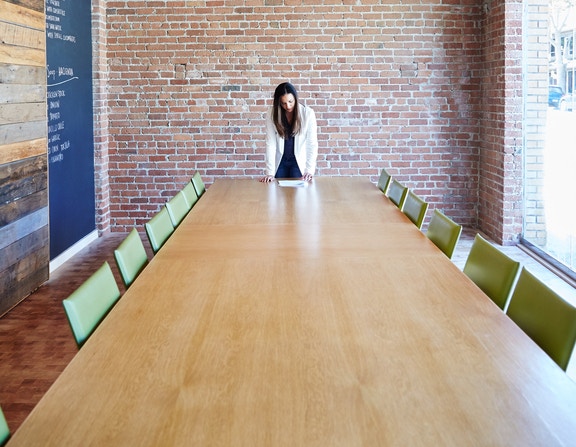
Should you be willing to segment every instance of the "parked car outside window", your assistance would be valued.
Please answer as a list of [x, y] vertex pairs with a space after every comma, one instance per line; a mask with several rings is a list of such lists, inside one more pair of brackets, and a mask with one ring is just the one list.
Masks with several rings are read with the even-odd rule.
[[564, 93], [561, 87], [557, 86], [549, 86], [549, 92], [548, 105], [557, 109], [562, 109], [564, 100]]

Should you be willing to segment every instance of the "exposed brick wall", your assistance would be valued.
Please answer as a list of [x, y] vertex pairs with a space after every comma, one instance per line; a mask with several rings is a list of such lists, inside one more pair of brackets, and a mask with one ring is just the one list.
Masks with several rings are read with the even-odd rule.
[[547, 123], [548, 107], [546, 99], [548, 95], [549, 67], [548, 56], [550, 46], [548, 24], [548, 10], [549, 0], [529, 0], [525, 8], [526, 13], [524, 42], [526, 42], [524, 61], [531, 68], [524, 73], [524, 85], [528, 87], [525, 94], [524, 143], [524, 186], [523, 196], [525, 210], [523, 227], [523, 237], [538, 246], [546, 247], [547, 237], [544, 198], [544, 153], [546, 146]]
[[522, 89], [522, 0], [505, 2], [485, 1], [485, 20], [483, 24], [484, 72], [482, 83], [482, 120], [480, 128], [479, 225], [482, 230], [501, 243], [516, 243], [522, 230]]
[[92, 0], [92, 24], [93, 60], [93, 86], [94, 134], [96, 211], [96, 224], [100, 234], [110, 229], [110, 197], [108, 148], [109, 144], [107, 96], [108, 69], [106, 51], [106, 0]]
[[511, 19], [501, 18], [499, 2], [440, 0], [423, 3], [417, 0], [385, 5], [381, 0], [311, 2], [282, 0], [250, 1], [243, 0], [146, 2], [134, 1], [106, 2], [107, 50], [107, 103], [110, 192], [110, 226], [118, 231], [141, 225], [198, 170], [208, 185], [219, 176], [261, 176], [264, 150], [264, 114], [271, 101], [273, 88], [287, 79], [297, 86], [302, 101], [316, 110], [319, 128], [318, 175], [361, 175], [375, 182], [383, 166], [436, 207], [466, 226], [477, 227], [479, 206], [488, 213], [485, 232], [501, 235], [509, 231], [502, 215], [511, 185], [502, 188], [490, 180], [479, 189], [479, 169], [490, 178], [506, 179], [509, 167], [516, 171], [516, 120], [511, 127], [499, 124], [511, 110], [495, 96], [510, 91], [503, 78], [514, 72], [510, 57], [517, 52], [504, 48], [505, 30]]

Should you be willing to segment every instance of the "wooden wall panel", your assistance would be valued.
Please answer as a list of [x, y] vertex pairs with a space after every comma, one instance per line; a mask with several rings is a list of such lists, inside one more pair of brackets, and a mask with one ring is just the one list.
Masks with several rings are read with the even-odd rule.
[[0, 151], [0, 165], [14, 161], [45, 154], [47, 150], [47, 138], [41, 138], [43, 139], [32, 140], [3, 145]]
[[27, 122], [22, 122], [6, 124], [0, 126], [0, 145], [14, 143], [31, 139], [36, 139], [46, 135], [46, 122], [29, 121]]
[[[0, 205], [0, 210], [14, 202], [23, 200], [27, 197], [36, 193], [47, 189], [47, 177], [46, 173], [47, 167], [47, 156], [39, 156], [32, 158], [23, 160], [0, 166]], [[0, 225], [4, 219], [0, 216]], [[6, 224], [11, 222], [7, 220]]]
[[0, 0], [0, 316], [27, 296], [49, 277], [49, 253], [47, 165], [46, 64], [44, 0], [5, 1]]
[[[30, 10], [43, 13], [44, 9], [44, 0], [7, 0], [6, 3], [8, 3], [19, 6], [25, 11]], [[22, 12], [25, 13], [27, 12]]]
[[[0, 86], [0, 102], [4, 105], [15, 104], [31, 104], [46, 97], [46, 92], [44, 86], [24, 84], [20, 84], [18, 85], [13, 83], [11, 84], [4, 84]], [[2, 71], [13, 69], [13, 66], [0, 65], [0, 79], [2, 75]]]

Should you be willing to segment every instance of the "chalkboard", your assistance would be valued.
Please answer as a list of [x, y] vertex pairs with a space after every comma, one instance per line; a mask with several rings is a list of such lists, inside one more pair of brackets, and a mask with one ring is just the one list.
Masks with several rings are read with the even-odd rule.
[[46, 25], [48, 137], [49, 207], [50, 219], [50, 258], [53, 259], [87, 235], [95, 229], [94, 148], [93, 135], [91, 2], [74, 0], [46, 0]]

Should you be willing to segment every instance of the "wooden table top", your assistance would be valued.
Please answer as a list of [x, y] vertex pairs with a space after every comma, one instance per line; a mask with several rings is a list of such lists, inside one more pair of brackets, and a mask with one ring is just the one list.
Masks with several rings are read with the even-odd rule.
[[366, 178], [318, 178], [308, 187], [290, 188], [248, 180], [219, 180], [213, 184], [47, 393], [10, 441], [9, 446], [349, 446], [538, 446], [573, 445], [576, 441], [576, 385]]

